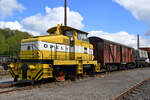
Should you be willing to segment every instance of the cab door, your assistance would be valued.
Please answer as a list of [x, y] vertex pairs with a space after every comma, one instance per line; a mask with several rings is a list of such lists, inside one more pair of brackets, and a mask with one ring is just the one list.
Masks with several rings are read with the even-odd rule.
[[70, 53], [69, 51], [70, 55], [70, 59], [73, 60], [75, 59], [75, 49], [74, 40], [71, 40], [70, 38]]

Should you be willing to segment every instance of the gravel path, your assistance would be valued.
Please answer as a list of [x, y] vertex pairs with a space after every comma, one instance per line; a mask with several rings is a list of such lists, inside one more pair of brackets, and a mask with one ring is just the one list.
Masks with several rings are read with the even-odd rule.
[[0, 69], [3, 69], [3, 66], [0, 65]]
[[103, 77], [105, 78], [95, 77], [91, 77], [78, 81], [66, 85], [62, 85], [54, 87], [50, 86], [44, 86], [40, 88], [37, 88], [30, 90], [11, 92], [13, 93], [4, 94], [0, 95], [0, 100], [110, 100], [115, 97], [137, 83], [142, 81], [145, 79], [150, 77], [150, 68], [146, 68], [142, 69], [136, 69], [128, 71], [116, 72], [114, 72], [110, 74], [107, 74]]
[[[4, 82], [11, 81], [13, 81], [13, 78], [10, 77], [10, 75], [3, 75], [5, 76], [0, 76], [0, 84]], [[0, 98], [0, 100], [1, 100], [1, 99]]]

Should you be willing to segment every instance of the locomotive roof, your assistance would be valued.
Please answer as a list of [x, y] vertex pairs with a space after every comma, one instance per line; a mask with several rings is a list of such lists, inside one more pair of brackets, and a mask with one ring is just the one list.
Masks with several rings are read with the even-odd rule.
[[[68, 26], [61, 26], [61, 30], [65, 31], [66, 30], [74, 30], [78, 32], [84, 33], [88, 35], [89, 33], [76, 29]], [[57, 27], [53, 27], [51, 28], [46, 31], [50, 34], [52, 32], [53, 32], [57, 30]], [[44, 37], [50, 36], [48, 35], [42, 35], [44, 36], [40, 35], [42, 36], [34, 36], [29, 39], [33, 38]], [[23, 39], [27, 39], [29, 38], [25, 38]]]
[[130, 48], [135, 49], [133, 47], [129, 46], [119, 43], [115, 42], [105, 39], [99, 37], [93, 36], [88, 38], [93, 38], [93, 40], [97, 40], [95, 39], [101, 40], [105, 42], [106, 42], [119, 45]]
[[[75, 31], [87, 34], [89, 34], [89, 33], [79, 30], [75, 28], [73, 28], [69, 26], [61, 26], [61, 30], [65, 31], [66, 30], [75, 30]], [[52, 32], [54, 32], [57, 28], [58, 27], [54, 27], [49, 29], [46, 31], [50, 34]]]

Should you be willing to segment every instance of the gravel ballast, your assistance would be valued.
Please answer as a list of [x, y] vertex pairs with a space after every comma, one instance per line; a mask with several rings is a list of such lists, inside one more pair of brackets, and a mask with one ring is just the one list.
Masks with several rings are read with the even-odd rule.
[[40, 88], [35, 88], [31, 90], [19, 91], [13, 92], [6, 94], [0, 94], [0, 100], [110, 100], [117, 96], [121, 95], [119, 94], [121, 93], [138, 83], [144, 80], [145, 79], [150, 78], [150, 68], [140, 68], [142, 69], [137, 69], [125, 71], [115, 72], [108, 74], [104, 75], [104, 77], [98, 77], [100, 76], [86, 78], [82, 80], [79, 80], [75, 82], [72, 82], [68, 84], [57, 86], [43, 86]]

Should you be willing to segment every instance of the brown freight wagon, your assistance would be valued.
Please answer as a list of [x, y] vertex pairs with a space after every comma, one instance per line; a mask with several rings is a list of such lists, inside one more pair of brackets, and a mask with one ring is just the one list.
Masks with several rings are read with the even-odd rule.
[[135, 57], [134, 50], [134, 49], [128, 46], [127, 46], [117, 43], [107, 40], [97, 37], [90, 37], [89, 39], [91, 44], [93, 44], [94, 50], [94, 54], [95, 60], [97, 60], [100, 64], [101, 62], [101, 68], [109, 70], [114, 70], [115, 68], [115, 70], [125, 67], [123, 68], [128, 67], [135, 67], [135, 62], [134, 55]]
[[145, 48], [140, 48], [140, 49], [148, 52], [148, 56], [150, 60], [150, 47], [143, 47]]

